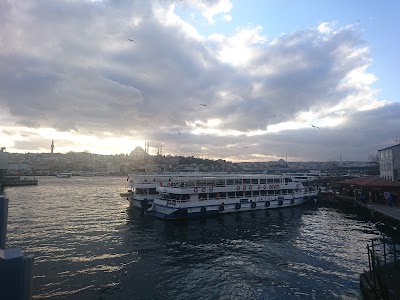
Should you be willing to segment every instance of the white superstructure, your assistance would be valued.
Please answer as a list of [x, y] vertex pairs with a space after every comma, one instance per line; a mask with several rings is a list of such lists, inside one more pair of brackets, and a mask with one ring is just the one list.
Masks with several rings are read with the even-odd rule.
[[[184, 180], [189, 177], [204, 176], [204, 173], [169, 173], [167, 174], [129, 174], [127, 179], [128, 183], [128, 193], [124, 193], [120, 195], [126, 196], [129, 202], [131, 207], [142, 208], [147, 208], [151, 206], [155, 197], [159, 195], [157, 188], [164, 186], [171, 186], [174, 182]], [[214, 176], [218, 176], [216, 173]]]
[[215, 175], [194, 176], [182, 178], [177, 178], [168, 186], [163, 185], [156, 188], [160, 195], [156, 195], [153, 201], [153, 205], [147, 210], [148, 214], [153, 215], [157, 217], [170, 219], [185, 218], [194, 216], [235, 212], [263, 209], [279, 208], [299, 205], [317, 196], [317, 191], [312, 188], [304, 187], [302, 183], [298, 181], [294, 181], [291, 176], [284, 175], [244, 174], [225, 174], [213, 176]]

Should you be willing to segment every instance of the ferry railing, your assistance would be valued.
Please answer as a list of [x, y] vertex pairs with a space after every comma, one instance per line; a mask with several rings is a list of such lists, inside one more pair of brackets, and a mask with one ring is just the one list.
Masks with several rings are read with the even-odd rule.
[[377, 239], [371, 240], [371, 243], [367, 245], [368, 259], [369, 269], [368, 276], [366, 276], [370, 286], [375, 294], [379, 295], [380, 299], [390, 299], [387, 288], [385, 285], [385, 281], [384, 279], [387, 273], [400, 267], [399, 259], [400, 257], [400, 250], [394, 241], [390, 240], [386, 238]]

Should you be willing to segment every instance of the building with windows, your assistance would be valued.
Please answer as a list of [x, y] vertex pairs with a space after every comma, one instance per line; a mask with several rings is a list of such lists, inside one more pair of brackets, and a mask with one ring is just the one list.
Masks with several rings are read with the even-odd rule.
[[9, 153], [5, 152], [5, 147], [2, 147], [0, 150], [0, 190], [1, 188], [2, 182], [4, 182], [9, 163]]
[[400, 180], [400, 144], [398, 144], [393, 146], [385, 148], [378, 150], [379, 155], [379, 159], [380, 177], [383, 179], [394, 181]]

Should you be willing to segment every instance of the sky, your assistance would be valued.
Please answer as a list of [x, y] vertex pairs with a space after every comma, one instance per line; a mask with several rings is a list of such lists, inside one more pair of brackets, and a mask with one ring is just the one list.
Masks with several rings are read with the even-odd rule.
[[0, 4], [0, 146], [12, 153], [48, 153], [53, 140], [57, 153], [86, 151], [99, 154], [128, 154], [138, 146], [144, 148], [149, 141], [149, 154], [178, 155], [240, 162], [285, 160], [294, 161], [366, 161], [380, 149], [400, 143], [400, 102], [398, 84], [400, 69], [398, 31], [400, 20], [396, 15], [400, 8], [399, 1], [380, 1], [256, 0], [251, 1], [209, 0], [158, 0], [150, 1], [54, 0], [28, 1], [2, 0]]

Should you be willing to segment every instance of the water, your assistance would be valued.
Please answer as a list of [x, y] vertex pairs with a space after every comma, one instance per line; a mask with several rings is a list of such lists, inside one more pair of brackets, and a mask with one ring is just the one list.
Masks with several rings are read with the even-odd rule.
[[33, 299], [360, 299], [359, 276], [368, 266], [366, 247], [369, 240], [380, 235], [376, 228], [352, 214], [337, 209], [309, 206], [264, 211], [246, 212], [207, 219], [198, 219], [186, 221], [166, 221], [143, 216], [138, 210], [129, 210], [127, 200], [119, 196], [119, 192], [126, 192], [126, 179], [113, 177], [74, 177], [70, 179], [51, 177], [40, 177], [38, 186], [5, 188], [5, 195], [10, 199], [7, 247], [20, 247], [26, 254], [35, 254]]

